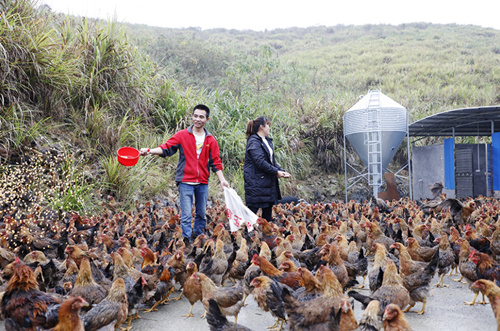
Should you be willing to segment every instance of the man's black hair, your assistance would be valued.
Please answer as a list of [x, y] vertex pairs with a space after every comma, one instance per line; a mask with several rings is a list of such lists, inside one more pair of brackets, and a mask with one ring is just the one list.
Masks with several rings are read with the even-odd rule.
[[207, 111], [206, 112], [206, 117], [209, 118], [210, 111], [209, 107], [206, 107], [208, 106], [201, 104], [199, 104], [197, 105], [193, 108], [193, 114], [196, 109]]

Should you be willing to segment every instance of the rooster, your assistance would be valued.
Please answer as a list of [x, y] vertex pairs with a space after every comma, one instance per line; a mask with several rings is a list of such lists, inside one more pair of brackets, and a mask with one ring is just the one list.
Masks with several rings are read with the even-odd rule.
[[13, 274], [8, 283], [1, 301], [1, 312], [5, 319], [5, 326], [6, 330], [34, 330], [38, 327], [49, 328], [55, 327], [58, 322], [58, 312], [61, 302], [54, 297], [43, 292], [39, 291], [36, 277], [33, 271], [16, 257], [13, 263]]

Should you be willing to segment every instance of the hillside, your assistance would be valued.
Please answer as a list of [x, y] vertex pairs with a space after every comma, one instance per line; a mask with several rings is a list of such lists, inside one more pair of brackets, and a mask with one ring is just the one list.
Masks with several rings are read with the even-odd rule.
[[[104, 200], [118, 209], [131, 207], [135, 201], [159, 197], [176, 198], [175, 186], [172, 181], [176, 158], [164, 160], [144, 158], [133, 168], [124, 168], [117, 163], [115, 155], [118, 148], [126, 145], [137, 147], [156, 146], [178, 129], [190, 124], [190, 110], [195, 103], [205, 103], [213, 110], [208, 127], [219, 140], [228, 180], [239, 192], [243, 193], [242, 164], [245, 142], [244, 129], [249, 119], [264, 113], [272, 119], [272, 135], [275, 140], [278, 162], [294, 175], [294, 180], [282, 183], [285, 192], [312, 201], [343, 198], [343, 147], [342, 116], [367, 90], [378, 89], [407, 108], [413, 121], [452, 108], [500, 104], [500, 31], [473, 26], [427, 24], [340, 26], [284, 29], [261, 32], [228, 30], [170, 29], [62, 16], [44, 9], [36, 9], [30, 1], [2, 1], [3, 23], [0, 27], [1, 52], [0, 73], [3, 82], [0, 86], [0, 154], [2, 181], [1, 188], [5, 196], [2, 209], [10, 211], [40, 205], [46, 211], [67, 212], [73, 210], [89, 213], [101, 209]], [[220, 189], [211, 182], [211, 196], [220, 197]], [[403, 149], [396, 154], [395, 161], [402, 162], [407, 158]]]

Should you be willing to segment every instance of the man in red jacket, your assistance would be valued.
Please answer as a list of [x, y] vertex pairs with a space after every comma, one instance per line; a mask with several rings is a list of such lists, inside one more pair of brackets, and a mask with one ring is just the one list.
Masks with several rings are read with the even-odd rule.
[[[192, 234], [195, 237], [203, 233], [206, 225], [206, 208], [208, 196], [208, 182], [210, 168], [216, 174], [222, 187], [229, 187], [228, 183], [225, 179], [222, 171], [223, 167], [221, 162], [219, 148], [216, 140], [213, 135], [204, 128], [209, 118], [210, 109], [204, 105], [198, 105], [194, 107], [192, 116], [193, 124], [186, 129], [177, 132], [163, 144], [153, 149], [143, 148], [140, 151], [141, 155], [153, 154], [165, 157], [174, 155], [178, 149], [180, 154], [176, 172], [175, 180], [178, 185], [180, 195], [181, 215], [181, 225], [183, 236], [191, 240]], [[196, 212], [195, 213], [194, 228], [191, 227], [193, 199], [194, 200]]]

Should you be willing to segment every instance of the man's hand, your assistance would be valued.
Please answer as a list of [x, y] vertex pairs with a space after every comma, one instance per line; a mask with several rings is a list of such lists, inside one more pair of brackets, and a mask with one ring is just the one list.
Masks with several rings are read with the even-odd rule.
[[224, 187], [230, 188], [230, 186], [228, 182], [224, 179], [224, 181], [223, 179], [220, 183], [223, 190]]
[[230, 188], [229, 183], [226, 181], [222, 171], [220, 170], [216, 172], [216, 174], [220, 182], [222, 189], [224, 189], [224, 187]]

